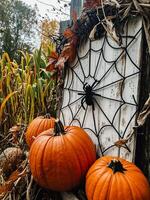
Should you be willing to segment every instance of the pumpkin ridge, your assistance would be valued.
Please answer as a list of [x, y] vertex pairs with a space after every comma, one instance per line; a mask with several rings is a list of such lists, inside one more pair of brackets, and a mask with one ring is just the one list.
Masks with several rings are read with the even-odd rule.
[[[95, 168], [97, 169], [90, 169], [87, 174], [86, 176], [88, 179], [89, 176], [97, 171], [99, 171], [99, 168]], [[100, 173], [102, 174], [105, 173], [105, 166], [101, 166], [101, 169], [104, 168], [104, 172]], [[99, 160], [95, 161], [96, 162], [92, 165], [96, 165], [94, 164]], [[94, 168], [94, 167], [93, 166], [93, 168]]]
[[[40, 176], [39, 171], [42, 172], [41, 174], [43, 175], [43, 174], [42, 167], [39, 168], [41, 169], [39, 169], [37, 161], [37, 157], [36, 159], [35, 166], [35, 170], [37, 175], [36, 176], [38, 181], [41, 182], [41, 177], [42, 177], [43, 180], [45, 178], [43, 177], [45, 176]], [[38, 161], [39, 159], [39, 153], [41, 153], [41, 148], [39, 148], [37, 152], [37, 155], [35, 156], [38, 156]], [[41, 154], [40, 157], [41, 155], [40, 162], [38, 163], [42, 163], [43, 159], [43, 157]], [[45, 149], [45, 145], [44, 148], [42, 149]], [[43, 140], [44, 142], [44, 139]], [[41, 141], [41, 143], [42, 143], [42, 142]], [[41, 166], [41, 165], [40, 164], [40, 166]], [[43, 181], [42, 180], [42, 182], [43, 182]], [[42, 185], [43, 185], [43, 184], [42, 183]]]
[[[43, 121], [39, 118], [40, 121], [37, 129], [36, 132], [39, 132], [39, 129]], [[35, 125], [34, 124], [34, 126], [35, 126]]]
[[[32, 163], [34, 161], [33, 165], [32, 166], [34, 166], [34, 169], [32, 171], [34, 171], [35, 175], [37, 177], [37, 173], [36, 173], [36, 170], [35, 167], [36, 167], [36, 164], [35, 163], [36, 163], [36, 160], [35, 160], [34, 156], [36, 152], [36, 150], [34, 149], [34, 154], [32, 155], [33, 148], [30, 149], [29, 159], [31, 159], [32, 160]], [[30, 155], [32, 155], [32, 157]], [[37, 151], [38, 151], [38, 148]], [[30, 166], [31, 169], [31, 166]], [[35, 141], [35, 142], [37, 142]], [[32, 158], [33, 157], [33, 158]]]
[[[68, 138], [67, 137], [61, 136], [63, 140], [64, 143], [65, 143], [65, 145], [68, 145], [68, 142], [64, 142], [65, 140], [68, 140]], [[71, 176], [71, 182], [72, 182], [72, 186], [74, 186], [74, 183], [75, 181], [73, 180], [73, 176]], [[67, 166], [69, 170], [68, 171], [72, 171], [70, 170], [70, 167], [68, 167], [68, 165]], [[80, 162], [78, 163], [79, 167], [80, 167]], [[80, 168], [80, 175], [81, 175], [81, 168]], [[68, 159], [66, 159], [67, 161], [66, 163], [68, 163]], [[75, 156], [76, 157], [76, 154], [74, 153]], [[72, 148], [74, 150], [74, 148]], [[69, 142], [70, 143], [70, 141]], [[66, 157], [65, 157], [66, 158]]]
[[[92, 173], [91, 170], [92, 169], [93, 169], [98, 160], [96, 162], [95, 160], [94, 166], [91, 167], [93, 168], [90, 168], [86, 176], [87, 181], [89, 182], [87, 187], [87, 185], [86, 184], [86, 188], [89, 187], [87, 188], [91, 187], [89, 186], [92, 185], [92, 180], [91, 179], [94, 175], [94, 174], [97, 170], [100, 171], [100, 169], [99, 168], [95, 170], [92, 170]], [[97, 186], [99, 180], [98, 176], [95, 184], [91, 189], [91, 190], [88, 191], [92, 192], [90, 191], [92, 190], [93, 191], [91, 196], [92, 198], [92, 200], [96, 200], [94, 198], [94, 191]], [[107, 167], [103, 166], [104, 169], [102, 173], [100, 173], [101, 178], [103, 175], [105, 175], [106, 172], [105, 169]]]
[[[47, 127], [49, 123], [46, 117], [43, 122], [43, 130], [49, 130], [45, 127]], [[43, 131], [42, 130], [42, 132], [43, 132]]]
[[[82, 168], [80, 160], [77, 153], [76, 154], [76, 150], [74, 154], [75, 154], [75, 156], [79, 162], [80, 174], [82, 177], [83, 173], [82, 175], [83, 168]], [[65, 138], [70, 144], [71, 147], [72, 145], [72, 149], [76, 149], [72, 143], [70, 141], [68, 137], [65, 137]]]
[[[89, 195], [93, 198], [91, 199], [94, 200], [94, 191], [99, 180], [98, 177], [96, 181], [96, 182], [94, 186], [95, 187], [90, 188], [90, 194], [92, 190], [92, 195]], [[88, 186], [89, 188], [91, 184], [92, 186], [92, 182], [90, 182]], [[88, 182], [88, 179], [87, 180]]]
[[[33, 132], [38, 133], [34, 136], [36, 137], [38, 135], [40, 127], [42, 123], [42, 122], [41, 120], [38, 126], [38, 128], [35, 124], [33, 127], [33, 131], [34, 130], [36, 126], [37, 128], [36, 131]], [[32, 139], [30, 139], [30, 146], [32, 142]], [[34, 140], [33, 139], [33, 141], [34, 141]]]
[[[86, 133], [87, 134], [86, 132], [82, 132], [82, 134], [84, 137], [84, 140], [85, 138], [88, 145], [89, 145], [90, 149], [88, 148], [86, 148], [86, 144], [85, 143], [81, 143], [82, 139], [83, 139], [80, 134], [76, 135], [77, 134], [72, 133], [69, 135], [73, 134], [71, 135], [74, 136], [74, 140], [76, 140], [78, 144], [79, 142], [80, 144], [81, 145], [84, 150], [85, 148], [86, 154], [85, 152], [88, 161], [89, 161], [90, 164], [91, 162], [91, 151], [93, 155], [92, 156], [95, 154], [96, 155], [94, 147], [91, 142], [92, 142], [91, 138], [87, 135], [88, 137], [86, 137], [83, 135]], [[93, 163], [95, 161], [94, 159]], [[96, 160], [96, 157], [95, 158]]]
[[[34, 141], [31, 136], [31, 131], [30, 130], [35, 130], [36, 129], [37, 131], [38, 127], [35, 126], [34, 122], [35, 123], [35, 119], [32, 121], [32, 123], [29, 124], [28, 128], [27, 128], [27, 131], [25, 135], [26, 137], [27, 144], [31, 145], [32, 142], [32, 140]], [[40, 119], [39, 120], [40, 120]], [[37, 128], [37, 129], [36, 128]], [[35, 131], [34, 132], [35, 132]]]
[[43, 177], [46, 183], [46, 185], [44, 185], [47, 189], [47, 185], [49, 188], [49, 180], [47, 179], [48, 177], [46, 173], [45, 174], [45, 170], [43, 170], [42, 169], [44, 169], [44, 164], [45, 158], [44, 160], [45, 156], [46, 155], [48, 154], [44, 152], [46, 152], [47, 145], [48, 146], [50, 145], [47, 143], [51, 142], [51, 148], [50, 149], [52, 152], [53, 148], [53, 144], [54, 142], [50, 140], [54, 140], [53, 136], [51, 137], [49, 137], [46, 143], [42, 152], [43, 154], [41, 161], [41, 168], [42, 172], [43, 172]]
[[[112, 174], [109, 174], [109, 175], [106, 179], [102, 187], [99, 191], [98, 196], [99, 197], [101, 196], [99, 194], [102, 193], [103, 195], [103, 190], [106, 186], [106, 185], [108, 181], [108, 185], [106, 194], [107, 194], [110, 182], [112, 181], [110, 181], [112, 178]], [[108, 195], [104, 196], [107, 197], [107, 196]], [[104, 174], [105, 174], [105, 173], [104, 172]], [[103, 197], [103, 199], [104, 199], [104, 198]]]
[[113, 177], [112, 175], [114, 174], [111, 174], [110, 181], [108, 186], [107, 195], [107, 199], [109, 200], [110, 198], [110, 191], [112, 190], [110, 190], [112, 186], [111, 187], [112, 183]]
[[[58, 136], [60, 137], [66, 152], [67, 149], [68, 151], [68, 146], [67, 148], [68, 143], [65, 142], [65, 137], [62, 135]], [[64, 163], [66, 163], [66, 167], [68, 170], [68, 171], [72, 173], [72, 171], [69, 165], [68, 164], [68, 160], [70, 163], [70, 159], [69, 161], [68, 158], [67, 159], [66, 154], [64, 154], [64, 157], [66, 162]], [[70, 183], [71, 187], [74, 187], [74, 182], [76, 181], [73, 180], [73, 176], [68, 177], [71, 178], [71, 182], [70, 180], [71, 184]], [[68, 152], [70, 153], [70, 147]], [[71, 166], [73, 164], [72, 162]], [[67, 189], [70, 190], [70, 189], [71, 188]]]
[[[70, 144], [68, 147], [68, 140], [67, 143], [65, 139], [66, 137], [62, 135], [58, 136], [60, 137], [66, 152], [64, 155], [65, 160], [66, 162], [65, 161], [66, 165], [67, 170], [68, 169], [67, 171], [71, 172], [71, 174], [73, 173], [72, 166], [74, 166], [74, 164], [75, 163], [71, 162], [70, 161], [66, 155], [66, 154], [68, 151], [71, 156], [73, 156], [74, 154], [74, 158], [75, 158], [75, 154], [76, 153], [72, 154], [72, 151], [70, 151]], [[69, 175], [70, 176], [66, 178], [69, 178], [69, 185], [67, 190], [69, 190], [75, 186], [75, 185], [74, 183], [78, 181], [75, 179], [77, 177], [73, 178], [72, 174], [71, 176]], [[72, 163], [69, 165], [68, 162]], [[72, 147], [73, 151], [74, 153], [74, 150]], [[60, 189], [63, 190], [65, 189]]]
[[[114, 180], [115, 178], [115, 174], [112, 173], [112, 178], [111, 176], [110, 182], [108, 187], [108, 191], [107, 198], [109, 200], [113, 199], [111, 198], [112, 194], [111, 196], [112, 190], [112, 188], [115, 187], [117, 187], [113, 185]], [[117, 198], [116, 196], [116, 200], [119, 200]]]
[[133, 192], [132, 187], [129, 182], [126, 176], [122, 177], [124, 178], [124, 180], [128, 186], [129, 189], [127, 190], [131, 190], [130, 191], [132, 198], [132, 200], [135, 200], [133, 199], [137, 200], [134, 198], [134, 190]]
[[[82, 138], [77, 136], [74, 134], [73, 133], [74, 137], [74, 141], [75, 139], [79, 145], [80, 143], [80, 147], [83, 149], [85, 149], [85, 150], [84, 154], [86, 159], [88, 163], [91, 163], [91, 157], [90, 153], [92, 149], [91, 150], [87, 149], [85, 143], [80, 142], [82, 141]], [[79, 138], [80, 138], [80, 139], [79, 140]], [[90, 146], [90, 145], [89, 144], [89, 146]]]
[[[98, 180], [95, 186], [95, 189], [93, 195], [93, 200], [97, 200], [97, 195], [95, 193], [97, 192], [97, 188], [99, 187], [97, 187], [99, 182], [102, 180], [98, 178], [97, 177]], [[106, 174], [104, 172], [101, 176], [101, 178]], [[95, 197], [96, 195], [96, 199]]]
[[[31, 166], [35, 168], [31, 170], [34, 171], [35, 175], [36, 178], [37, 176], [37, 180], [39, 180], [37, 166], [37, 156], [39, 151], [40, 153], [41, 149], [39, 148], [37, 148], [37, 152], [35, 148], [36, 148], [36, 145], [35, 144], [40, 143], [38, 142], [42, 143], [42, 139], [41, 141], [37, 140], [36, 141], [35, 139], [34, 144], [31, 146], [30, 153], [32, 156], [33, 157], [30, 157], [30, 161], [31, 159], [32, 161], [33, 162], [34, 159], [34, 163], [31, 164], [33, 165]], [[32, 155], [32, 153], [33, 149], [35, 149], [34, 150], [34, 154]], [[34, 148], [33, 147], [33, 145], [34, 145], [35, 145], [35, 146]], [[44, 139], [43, 140], [44, 142]]]
[[[150, 200], [148, 199], [143, 198], [143, 194], [141, 194], [141, 190], [140, 190], [138, 185], [136, 181], [133, 181], [133, 180], [129, 174], [126, 174], [126, 177], [125, 177], [129, 184], [131, 189], [133, 189], [134, 188], [133, 192], [135, 193], [134, 189], [135, 190], [136, 190], [136, 195], [138, 193], [139, 196], [140, 194], [140, 198], [139, 199], [135, 198], [137, 199], [132, 198], [134, 199], [132, 200]], [[132, 186], [133, 184], [134, 186], [135, 187]]]
[[52, 116], [49, 120], [49, 118], [45, 118], [44, 116], [38, 116], [40, 117], [36, 117], [33, 121], [32, 120], [28, 126], [27, 130], [25, 134], [25, 138], [27, 143], [30, 149], [32, 142], [33, 144], [34, 139], [32, 138], [34, 137], [36, 138], [39, 134], [51, 128], [53, 128], [54, 124], [54, 120], [55, 120]]

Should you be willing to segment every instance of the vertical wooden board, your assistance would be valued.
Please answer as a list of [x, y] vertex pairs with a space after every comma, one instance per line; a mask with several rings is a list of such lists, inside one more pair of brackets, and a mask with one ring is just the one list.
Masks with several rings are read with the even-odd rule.
[[[118, 150], [116, 147], [112, 147], [115, 140], [116, 142], [119, 138], [117, 132], [119, 124], [119, 115], [117, 111], [120, 106], [120, 102], [115, 100], [120, 100], [120, 99], [119, 95], [117, 95], [120, 88], [120, 83], [118, 80], [122, 79], [121, 78], [119, 74], [118, 74], [115, 68], [116, 63], [116, 59], [121, 55], [122, 49], [117, 45], [115, 41], [111, 40], [111, 39], [108, 35], [107, 40], [110, 43], [106, 42], [105, 41], [105, 45], [103, 49], [102, 55], [102, 59], [99, 65], [97, 72], [97, 79], [100, 80], [99, 84], [97, 85], [96, 90], [101, 96], [99, 100], [100, 105], [101, 109], [99, 109], [98, 119], [99, 131], [99, 138], [102, 146], [102, 150], [106, 153], [103, 154], [110, 154], [115, 156], [118, 155]], [[114, 116], [115, 112], [116, 114], [115, 119]], [[120, 70], [123, 70], [123, 66], [122, 64], [122, 69]], [[114, 83], [112, 82], [116, 81], [118, 82]], [[114, 48], [118, 48], [116, 49], [114, 51]], [[111, 147], [110, 149], [108, 148]]]
[[[136, 102], [138, 105], [138, 100], [139, 84], [140, 74], [139, 74], [141, 66], [140, 67], [141, 61], [142, 31], [143, 30], [138, 31], [140, 30], [142, 26], [142, 22], [143, 21], [138, 18], [135, 20], [129, 21], [128, 26], [128, 35], [134, 35], [139, 31], [139, 33], [137, 34], [136, 39], [132, 43], [127, 50], [129, 54], [126, 54], [126, 68], [125, 66], [124, 76], [126, 77], [133, 74], [134, 75], [126, 79], [124, 83], [123, 98], [127, 101], [133, 104], [135, 104], [135, 106], [125, 106], [121, 109], [120, 120], [120, 131], [122, 134], [123, 138], [126, 138], [132, 131], [133, 126], [135, 126], [136, 113], [137, 109]], [[134, 159], [135, 155], [134, 156], [135, 151], [136, 137], [134, 134], [133, 136], [129, 141], [128, 145], [130, 150], [132, 150], [130, 154], [126, 149], [122, 148], [120, 150], [120, 156], [126, 159], [131, 161]], [[129, 38], [128, 40], [128, 44], [130, 42]]]
[[[131, 116], [137, 107], [131, 104], [135, 104], [132, 97], [133, 93], [136, 97], [136, 101], [138, 94], [138, 85], [139, 77], [138, 70], [133, 63], [139, 64], [139, 60], [135, 57], [140, 53], [141, 37], [140, 35], [134, 42], [132, 37], [124, 37], [122, 47], [129, 46], [128, 48], [122, 48], [114, 41], [109, 37], [105, 37], [97, 41], [90, 42], [89, 39], [86, 44], [80, 47], [78, 53], [76, 63], [72, 64], [68, 70], [65, 82], [63, 102], [60, 117], [64, 119], [64, 124], [78, 125], [85, 129], [93, 140], [96, 145], [101, 147], [98, 150], [99, 154], [119, 156], [124, 157], [129, 160], [132, 160], [133, 152], [129, 153], [125, 148], [118, 149], [114, 144], [118, 140], [127, 136], [132, 127], [135, 123], [135, 118]], [[85, 93], [84, 88], [89, 84], [90, 86], [95, 83], [92, 90], [95, 94], [93, 95], [94, 109], [86, 104], [84, 96], [80, 95]], [[125, 36], [126, 36], [126, 30], [128, 35], [134, 36], [141, 26], [141, 21], [138, 19], [130, 24], [128, 28], [125, 28]], [[133, 151], [134, 148], [134, 139], [129, 146]], [[126, 53], [130, 53], [133, 58], [130, 58]], [[133, 73], [137, 73], [132, 79]], [[128, 123], [132, 117], [131, 124]]]

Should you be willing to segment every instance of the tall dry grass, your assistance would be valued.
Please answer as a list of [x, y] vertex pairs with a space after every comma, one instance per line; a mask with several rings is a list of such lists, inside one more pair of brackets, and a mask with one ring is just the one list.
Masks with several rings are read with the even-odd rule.
[[48, 113], [55, 115], [56, 107], [56, 103], [55, 80], [51, 78], [50, 73], [45, 70], [48, 61], [46, 57], [42, 53], [41, 49], [35, 51], [32, 55], [28, 53], [20, 52], [20, 62], [12, 61], [7, 53], [4, 53], [0, 59], [0, 125], [1, 137], [5, 136], [10, 128], [15, 124], [22, 124], [27, 125], [32, 119], [38, 115]]

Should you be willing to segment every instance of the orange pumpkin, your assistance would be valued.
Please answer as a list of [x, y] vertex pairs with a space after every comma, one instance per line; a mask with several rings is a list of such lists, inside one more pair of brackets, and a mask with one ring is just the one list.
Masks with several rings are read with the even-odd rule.
[[141, 170], [132, 163], [120, 158], [114, 158], [110, 156], [106, 156], [99, 159], [92, 165], [87, 174], [86, 179], [86, 192], [88, 199], [89, 200], [143, 200], [150, 200], [150, 191], [149, 184], [145, 177], [142, 173]]
[[64, 127], [60, 121], [56, 121], [55, 124], [54, 129], [50, 129], [42, 133], [36, 138], [31, 147], [29, 154], [29, 161], [32, 174], [36, 182], [43, 187], [56, 191], [66, 191], [70, 190], [80, 184], [90, 166], [93, 164], [96, 159], [96, 155], [95, 146], [90, 138], [87, 134], [82, 128], [74, 126], [68, 126]]
[[36, 136], [40, 134], [42, 132], [49, 129], [54, 127], [54, 125], [55, 119], [48, 114], [44, 115], [46, 116], [40, 116], [35, 118], [29, 125], [25, 134], [26, 142], [28, 145], [30, 147], [34, 140]]

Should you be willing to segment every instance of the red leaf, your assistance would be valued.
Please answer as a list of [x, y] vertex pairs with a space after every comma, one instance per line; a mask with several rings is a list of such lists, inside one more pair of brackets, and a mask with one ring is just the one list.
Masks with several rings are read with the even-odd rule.
[[69, 63], [73, 62], [74, 58], [75, 60], [76, 54], [76, 45], [75, 47], [73, 43], [67, 43], [64, 47], [62, 52], [60, 56], [56, 65], [59, 69], [63, 69], [64, 68], [64, 64], [68, 59]]
[[66, 39], [72, 39], [73, 35], [74, 37], [74, 32], [69, 28], [67, 28], [64, 32], [63, 34]]
[[59, 57], [57, 53], [55, 52], [51, 52], [51, 54], [49, 58], [49, 62], [47, 66], [46, 65], [46, 70], [51, 72], [55, 72], [56, 71], [55, 66], [55, 65], [57, 62]]
[[46, 68], [46, 71], [53, 72], [55, 71], [55, 64], [50, 64], [52, 65], [48, 65]]
[[67, 61], [68, 57], [66, 57], [60, 56], [56, 65], [56, 67], [60, 70], [62, 70], [64, 67], [65, 62]]
[[55, 51], [52, 51], [50, 55], [50, 58], [56, 59], [57, 60], [59, 56], [58, 55]]

